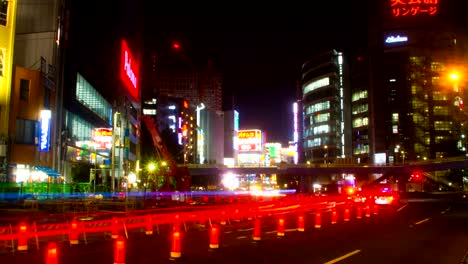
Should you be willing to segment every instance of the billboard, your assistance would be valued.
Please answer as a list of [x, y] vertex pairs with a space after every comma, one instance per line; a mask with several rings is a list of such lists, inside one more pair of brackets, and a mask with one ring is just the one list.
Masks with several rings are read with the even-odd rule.
[[238, 151], [241, 152], [257, 151], [261, 151], [262, 149], [262, 132], [259, 130], [254, 129], [256, 130], [239, 130], [237, 134]]
[[432, 16], [436, 15], [439, 11], [439, 0], [389, 0], [389, 5], [393, 17], [404, 17], [425, 16]]
[[139, 102], [139, 65], [137, 60], [133, 56], [125, 40], [122, 40], [121, 49], [120, 77], [130, 95], [131, 95], [136, 102]]
[[94, 128], [92, 132], [92, 140], [95, 144], [96, 149], [105, 149], [110, 150], [112, 146], [112, 129], [110, 128]]

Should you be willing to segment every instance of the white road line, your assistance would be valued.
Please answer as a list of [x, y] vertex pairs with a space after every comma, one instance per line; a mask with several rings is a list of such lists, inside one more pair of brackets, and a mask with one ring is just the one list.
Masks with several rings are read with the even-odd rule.
[[237, 239], [244, 239], [248, 237], [246, 236], [241, 236], [237, 237]]
[[292, 228], [294, 229], [285, 229], [285, 232], [288, 232], [297, 231], [297, 228]]
[[236, 231], [242, 232], [251, 231], [255, 229], [253, 228], [249, 228], [247, 229], [239, 229]]
[[278, 231], [276, 230], [272, 231], [268, 231], [264, 233], [269, 234], [275, 233]]
[[397, 212], [402, 210], [403, 209], [409, 205], [407, 204], [403, 205], [405, 206], [400, 207], [397, 211]]
[[342, 260], [352, 256], [362, 251], [360, 250], [357, 250], [353, 251], [349, 253], [337, 258], [332, 260], [325, 263], [323, 264], [333, 264], [338, 262]]
[[425, 218], [427, 219], [424, 219], [420, 221], [415, 223], [417, 225], [423, 223], [427, 221], [429, 221], [430, 218]]

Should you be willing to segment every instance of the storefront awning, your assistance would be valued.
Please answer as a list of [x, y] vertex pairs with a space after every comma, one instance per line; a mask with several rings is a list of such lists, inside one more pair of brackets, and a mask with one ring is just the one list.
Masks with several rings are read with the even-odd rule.
[[35, 166], [34, 168], [43, 172], [50, 176], [55, 177], [60, 176], [60, 173], [56, 171], [49, 167], [43, 166]]

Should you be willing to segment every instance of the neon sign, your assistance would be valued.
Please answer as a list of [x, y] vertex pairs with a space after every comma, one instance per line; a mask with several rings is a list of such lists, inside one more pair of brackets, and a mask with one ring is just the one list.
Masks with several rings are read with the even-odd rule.
[[393, 43], [406, 42], [408, 41], [408, 37], [406, 36], [402, 36], [398, 35], [396, 36], [388, 36], [385, 41], [385, 43], [389, 44]]
[[438, 14], [438, 0], [390, 0], [390, 5], [392, 12], [393, 17], [401, 17], [412, 16], [427, 15], [432, 16]]
[[122, 44], [120, 73], [120, 77], [129, 93], [134, 99], [138, 101], [139, 95], [139, 84], [138, 80], [139, 72], [139, 66], [138, 64], [132, 55], [125, 40], [122, 40]]
[[40, 130], [39, 147], [39, 151], [49, 151], [50, 133], [50, 127], [51, 111], [49, 110], [41, 110], [40, 115]]

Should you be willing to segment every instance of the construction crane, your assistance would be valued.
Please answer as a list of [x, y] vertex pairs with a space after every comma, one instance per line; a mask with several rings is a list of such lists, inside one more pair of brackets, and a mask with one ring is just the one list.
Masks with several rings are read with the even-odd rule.
[[167, 164], [168, 170], [164, 170], [165, 182], [162, 191], [167, 191], [174, 190], [170, 187], [171, 177], [175, 179], [176, 184], [175, 191], [185, 191], [189, 190], [190, 186], [190, 182], [191, 178], [187, 167], [183, 166], [178, 166], [176, 162], [168, 150], [161, 137], [158, 129], [157, 125], [152, 117], [143, 115], [139, 119], [145, 123], [145, 124], [152, 137], [153, 144], [156, 149]]

